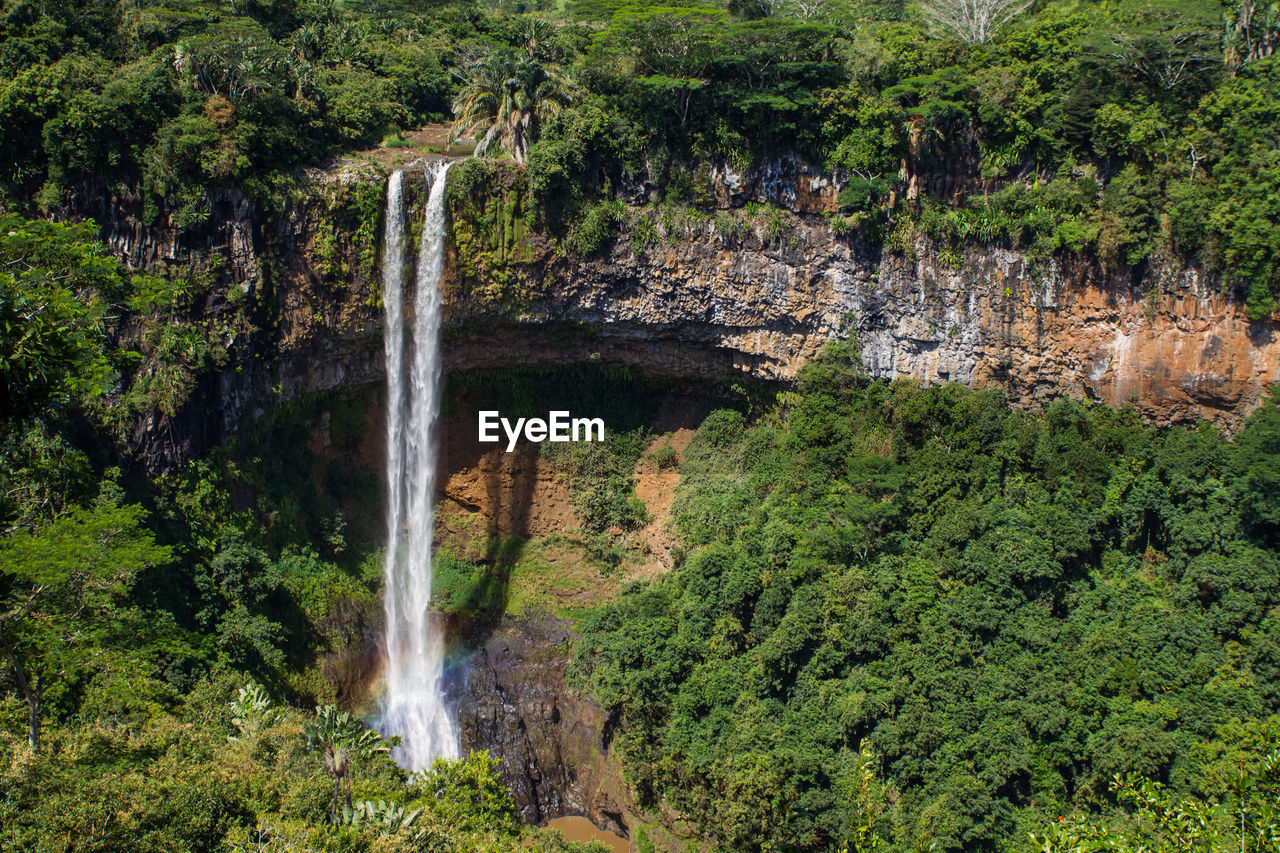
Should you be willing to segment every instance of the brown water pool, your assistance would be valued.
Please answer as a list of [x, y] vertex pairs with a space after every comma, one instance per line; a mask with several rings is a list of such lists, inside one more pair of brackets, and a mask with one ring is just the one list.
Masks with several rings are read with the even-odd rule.
[[585, 817], [559, 817], [550, 821], [548, 826], [560, 830], [569, 841], [582, 842], [594, 840], [603, 842], [615, 853], [628, 853], [630, 846], [628, 841], [613, 833], [598, 828]]

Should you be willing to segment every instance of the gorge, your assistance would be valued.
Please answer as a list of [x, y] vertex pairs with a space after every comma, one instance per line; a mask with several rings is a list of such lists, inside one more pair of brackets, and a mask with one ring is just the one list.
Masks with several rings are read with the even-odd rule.
[[0, 0], [0, 850], [28, 853], [1099, 853], [1280, 853], [1280, 124], [1280, 14], [1255, 0], [716, 0], [670, 5], [618, 0]]
[[[1106, 270], [1087, 258], [1035, 262], [1011, 248], [993, 247], [946, 259], [925, 239], [903, 251], [873, 250], [855, 234], [839, 236], [828, 223], [841, 177], [784, 160], [741, 175], [712, 171], [724, 219], [674, 221], [646, 245], [622, 236], [589, 258], [563, 257], [534, 228], [515, 246], [488, 224], [525, 213], [517, 172], [479, 161], [454, 166], [454, 174], [470, 169], [468, 195], [447, 197], [440, 181], [425, 192], [416, 180], [402, 188], [407, 222], [424, 221], [422, 245], [434, 239], [433, 204], [449, 207], [440, 260], [441, 369], [453, 376], [496, 369], [615, 364], [670, 383], [788, 382], [829, 340], [853, 339], [870, 376], [999, 388], [1017, 405], [1036, 407], [1060, 395], [1134, 407], [1152, 423], [1171, 424], [1206, 418], [1234, 430], [1268, 390], [1280, 367], [1273, 321], [1250, 322], [1232, 292], [1220, 293], [1197, 269], [1158, 265], [1142, 270]], [[268, 223], [241, 209], [207, 232], [203, 246], [178, 233], [143, 229], [116, 210], [103, 223], [110, 242], [128, 262], [161, 268], [223, 257], [234, 286], [279, 306], [277, 318], [248, 345], [257, 355], [223, 372], [191, 406], [219, 413], [186, 436], [227, 437], [289, 400], [392, 383], [391, 401], [400, 399], [393, 379], [410, 367], [383, 372], [398, 356], [394, 218], [371, 215], [359, 199], [396, 194], [397, 177], [421, 173], [422, 163], [405, 164], [388, 174], [379, 163], [348, 160], [308, 175], [305, 191], [285, 215]], [[608, 751], [608, 715], [568, 686], [565, 625], [515, 617], [490, 628], [450, 689], [460, 715], [458, 736], [439, 723], [436, 738], [494, 752], [527, 820], [542, 821], [560, 814], [588, 814], [596, 824], [627, 836], [636, 808]], [[478, 446], [461, 453], [446, 424], [447, 449], [439, 478], [450, 527], [475, 516], [495, 535], [532, 535], [527, 513], [559, 511], [535, 462], [490, 460]], [[388, 422], [387, 459], [411, 481], [395, 435], [415, 426], [394, 403], [384, 410], [374, 394], [367, 423]], [[149, 465], [172, 466], [195, 445], [149, 442], [155, 426], [142, 436]], [[379, 264], [389, 289], [376, 300]], [[434, 662], [418, 684], [439, 681]], [[414, 323], [430, 317], [431, 305], [413, 312]], [[408, 551], [430, 546], [411, 534]], [[389, 237], [380, 253], [375, 241], [384, 228]], [[671, 424], [696, 428], [697, 418]], [[400, 599], [388, 597], [388, 617]]]

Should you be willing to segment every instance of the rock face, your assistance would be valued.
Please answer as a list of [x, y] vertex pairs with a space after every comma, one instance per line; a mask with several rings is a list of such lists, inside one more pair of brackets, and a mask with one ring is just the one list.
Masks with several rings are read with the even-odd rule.
[[[944, 265], [923, 245], [915, 259], [889, 253], [875, 257], [855, 243], [834, 237], [820, 218], [794, 217], [789, 231], [772, 244], [751, 236], [733, 241], [708, 233], [638, 254], [617, 247], [606, 257], [574, 264], [547, 293], [533, 300], [505, 330], [500, 349], [484, 331], [460, 338], [448, 350], [455, 368], [604, 358], [675, 376], [721, 377], [741, 373], [769, 380], [789, 380], [828, 340], [853, 335], [872, 377], [1003, 388], [1014, 403], [1035, 405], [1061, 395], [1136, 406], [1146, 419], [1163, 424], [1209, 419], [1232, 430], [1280, 377], [1280, 352], [1274, 323], [1250, 323], [1238, 301], [1211, 288], [1195, 270], [1158, 269], [1150, 290], [1124, 275], [1106, 275], [1088, 264], [1033, 270], [1021, 254], [1003, 249], [966, 251], [959, 263]], [[586, 339], [558, 338], [546, 325], [586, 321], [595, 333]], [[463, 302], [453, 315], [474, 322], [478, 314]]]
[[[497, 237], [469, 234], [464, 264], [455, 253], [447, 286], [445, 360], [447, 370], [606, 360], [677, 378], [749, 377], [786, 382], [829, 340], [853, 335], [871, 376], [1002, 388], [1013, 403], [1034, 406], [1060, 395], [1135, 406], [1148, 420], [1165, 424], [1207, 419], [1234, 430], [1280, 377], [1280, 344], [1275, 321], [1250, 322], [1234, 293], [1223, 293], [1197, 269], [1155, 265], [1141, 273], [1103, 270], [1097, 262], [1079, 256], [1034, 266], [1021, 252], [993, 247], [944, 256], [924, 242], [899, 253], [867, 245], [856, 233], [838, 236], [823, 215], [834, 208], [840, 180], [793, 161], [782, 161], [740, 176], [727, 168], [711, 171], [717, 204], [748, 207], [671, 222], [644, 208], [629, 208], [632, 229], [587, 258], [566, 258], [538, 230], [526, 234], [520, 251], [487, 252]], [[232, 283], [273, 306], [253, 345], [253, 356], [227, 368], [217, 384], [219, 422], [201, 430], [212, 442], [275, 400], [344, 385], [383, 382], [378, 267], [385, 168], [365, 162], [309, 172], [295, 201], [271, 224], [248, 222], [251, 205], [227, 199], [227, 223], [205, 226], [189, 246], [171, 227], [148, 232], [129, 217], [104, 229], [122, 256], [133, 263], [196, 267], [189, 255], [219, 255]], [[518, 176], [498, 168], [452, 203], [454, 226], [495, 214], [486, 206], [519, 191]], [[412, 165], [406, 184], [410, 222], [420, 219], [423, 190]], [[640, 221], [648, 223], [648, 239], [638, 239]]]
[[1205, 418], [1233, 430], [1280, 377], [1280, 358], [1274, 322], [1250, 323], [1240, 302], [1215, 290], [1195, 269], [1159, 268], [1140, 283], [1127, 274], [1104, 275], [1097, 267], [1081, 262], [1034, 271], [1017, 253], [999, 249], [968, 253], [956, 268], [896, 257], [884, 259], [878, 286], [855, 301], [863, 359], [874, 376], [904, 376], [923, 381], [957, 381], [977, 387], [1002, 386], [1016, 403], [1040, 402], [1062, 395], [1136, 407], [1147, 419], [1162, 425]]
[[586, 817], [596, 825], [627, 838], [629, 799], [616, 762], [608, 757], [608, 740], [612, 724], [600, 706], [568, 688], [565, 677], [573, 635], [568, 625], [552, 617], [505, 621], [463, 664], [461, 678], [453, 687], [464, 751], [485, 749], [501, 762], [504, 780], [510, 785], [521, 815], [532, 824], [568, 814]]

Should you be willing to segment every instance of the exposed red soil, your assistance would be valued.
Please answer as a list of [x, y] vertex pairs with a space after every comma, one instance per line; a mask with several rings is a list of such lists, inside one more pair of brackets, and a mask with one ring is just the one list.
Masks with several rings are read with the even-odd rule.
[[693, 429], [682, 428], [655, 438], [635, 465], [636, 492], [653, 519], [637, 533], [636, 537], [646, 555], [646, 559], [632, 575], [637, 578], [650, 578], [671, 568], [673, 564], [672, 549], [675, 543], [668, 528], [674, 492], [680, 480], [678, 467], [661, 468], [651, 455], [668, 444], [676, 451], [678, 461], [683, 458], [683, 453], [693, 435]]
[[[459, 512], [480, 514], [484, 521], [484, 533], [531, 539], [565, 531], [578, 525], [572, 508], [570, 491], [564, 477], [539, 455], [539, 445], [523, 443], [507, 454], [504, 444], [480, 444], [473, 415], [451, 417], [442, 422], [440, 468], [443, 479], [442, 487], [441, 521], [457, 526], [458, 520], [449, 518]], [[466, 525], [474, 532], [474, 521]]]

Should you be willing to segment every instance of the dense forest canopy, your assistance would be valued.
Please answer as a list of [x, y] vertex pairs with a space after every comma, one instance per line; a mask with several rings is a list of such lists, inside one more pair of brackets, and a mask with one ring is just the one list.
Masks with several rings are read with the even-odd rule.
[[1248, 0], [1136, 0], [1021, 4], [992, 0], [968, 4], [993, 13], [954, 27], [955, 0], [912, 5], [894, 0], [798, 0], [660, 5], [601, 0], [517, 3], [172, 0], [168, 2], [5, 0], [0, 51], [0, 199], [22, 211], [58, 211], [94, 195], [119, 192], [142, 201], [147, 215], [191, 226], [208, 217], [219, 189], [241, 187], [269, 208], [284, 198], [296, 169], [431, 121], [460, 119], [457, 129], [526, 162], [551, 230], [565, 235], [589, 221], [591, 210], [638, 177], [671, 203], [705, 205], [708, 163], [738, 168], [791, 153], [844, 172], [849, 179], [841, 225], [902, 246], [921, 233], [949, 245], [998, 241], [1028, 248], [1037, 256], [1086, 251], [1111, 268], [1140, 267], [1155, 256], [1197, 261], [1224, 288], [1245, 293], [1254, 317], [1270, 314], [1280, 287], [1274, 200], [1280, 190], [1275, 49], [1280, 21], [1275, 5]]
[[[290, 400], [200, 458], [150, 471], [135, 456], [140, 423], [176, 431], [200, 384], [252, 356], [243, 342], [273, 319], [269, 290], [231, 288], [218, 267], [150, 274], [120, 265], [85, 218], [102, 198], [136, 212], [142, 227], [202, 228], [226, 197], [248, 198], [268, 220], [285, 208], [304, 168], [355, 150], [396, 146], [424, 123], [449, 123], [454, 145], [514, 162], [531, 197], [527, 215], [566, 252], [590, 253], [619, 235], [621, 201], [708, 211], [711, 176], [794, 156], [837, 173], [845, 185], [831, 229], [899, 252], [927, 239], [949, 252], [971, 244], [1014, 246], [1039, 263], [1078, 254], [1110, 271], [1193, 263], [1263, 320], [1280, 298], [1280, 6], [1248, 0], [986, 1], [977, 20], [953, 0], [748, 0], [662, 5], [607, 0], [459, 2], [390, 0], [0, 0], [0, 848], [18, 850], [590, 850], [520, 824], [494, 761], [482, 753], [406, 777], [323, 661], [380, 607], [380, 531], [344, 514], [344, 501], [378, 504], [377, 482], [318, 480], [309, 429], [321, 408], [334, 446], [351, 455], [367, 427], [361, 391]], [[708, 416], [678, 463], [677, 568], [582, 617], [573, 676], [621, 722], [615, 749], [643, 807], [678, 809], [701, 846], [736, 850], [1280, 850], [1280, 404], [1270, 397], [1233, 438], [1208, 425], [1156, 430], [1127, 409], [1060, 400], [1037, 412], [1012, 409], [999, 393], [868, 380], [853, 341], [840, 341], [814, 360], [794, 388], [717, 388], [733, 405]], [[649, 436], [629, 423], [604, 446], [562, 457], [588, 555], [605, 575], [626, 557], [618, 535], [643, 521], [631, 474]], [[587, 366], [559, 379], [574, 389], [610, 385], [634, 404], [630, 375]], [[494, 567], [449, 557], [446, 575], [491, 579]], [[544, 376], [509, 381], [541, 405]]]
[[674, 517], [688, 551], [679, 570], [584, 621], [578, 665], [600, 699], [620, 709], [630, 724], [619, 740], [640, 791], [676, 802], [729, 849], [831, 849], [868, 820], [861, 774], [870, 761], [896, 788], [873, 802], [884, 813], [876, 834], [893, 849], [1021, 850], [1042, 817], [1109, 807], [1114, 777], [1144, 777], [1217, 799], [1231, 794], [1243, 768], [1253, 772], [1274, 743], [1280, 666], [1280, 567], [1276, 554], [1280, 408], [1268, 401], [1232, 445], [1213, 429], [1152, 431], [1127, 411], [1060, 401], [1036, 416], [1008, 408], [1001, 395], [948, 385], [925, 389], [860, 379], [855, 352], [835, 347], [805, 370], [798, 397], [781, 422], [747, 425], [739, 411], [722, 410], [706, 419], [685, 455]]

